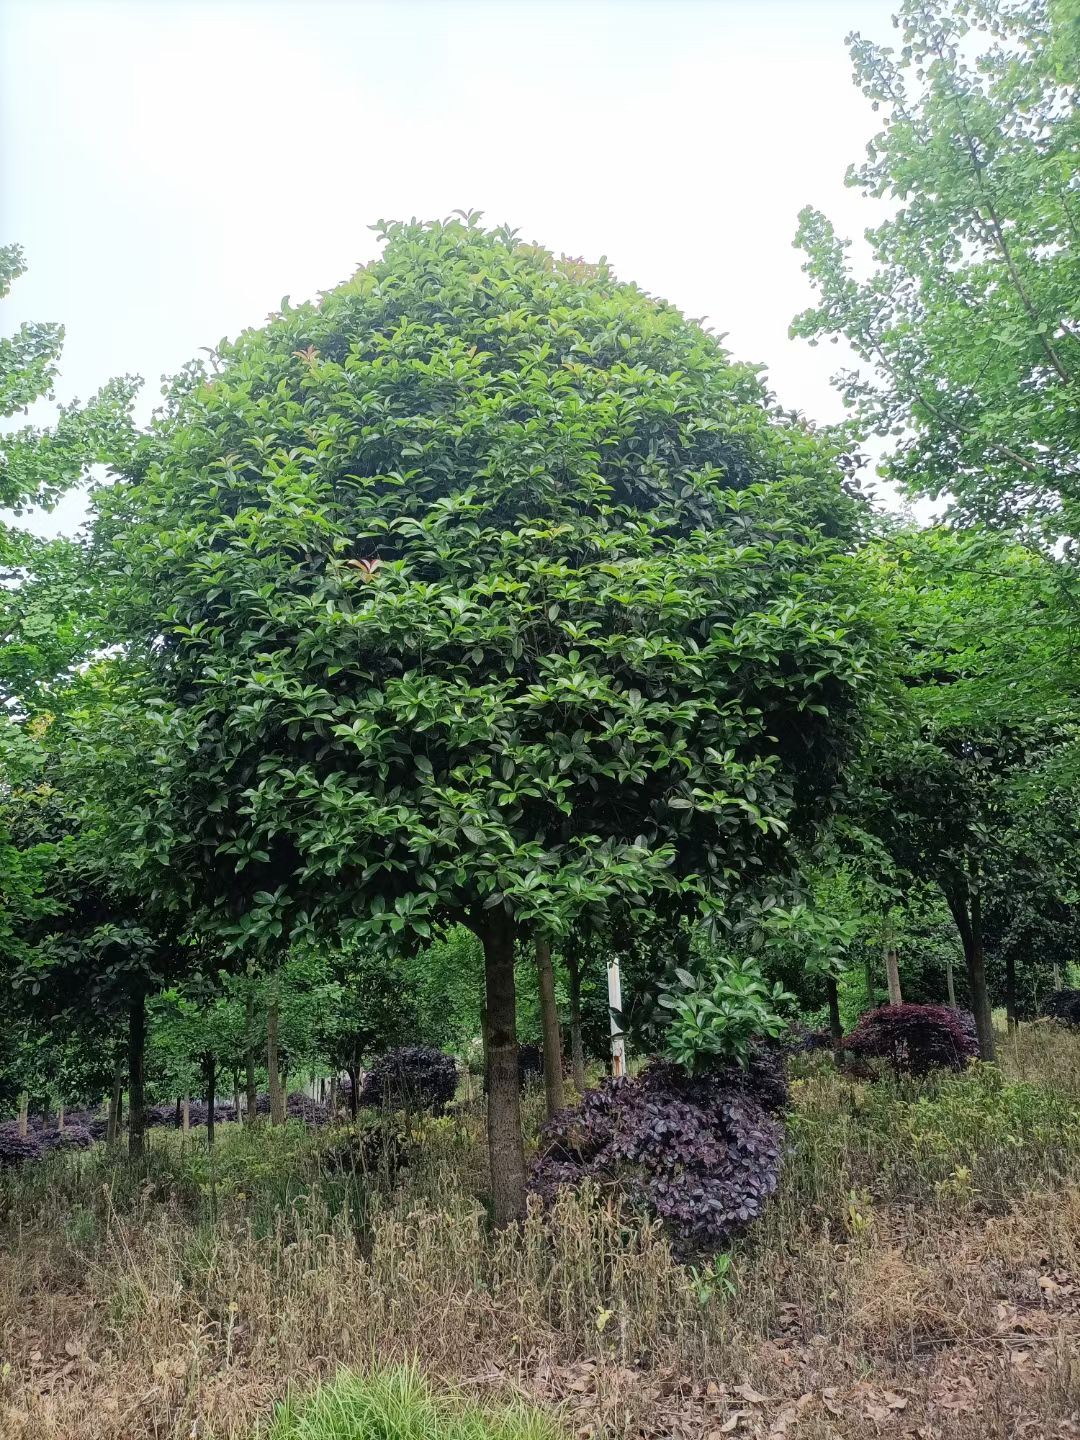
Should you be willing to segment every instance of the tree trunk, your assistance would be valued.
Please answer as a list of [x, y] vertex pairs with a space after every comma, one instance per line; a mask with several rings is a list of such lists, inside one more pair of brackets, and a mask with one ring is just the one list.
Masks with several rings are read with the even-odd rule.
[[284, 1101], [279, 1071], [278, 1042], [279, 1011], [278, 1004], [278, 978], [275, 973], [271, 983], [271, 991], [267, 1011], [267, 1061], [271, 1124], [280, 1125], [284, 1123]]
[[329, 1085], [328, 1104], [329, 1111], [332, 1119], [337, 1117], [338, 1101], [338, 1077], [336, 1073], [330, 1077]]
[[190, 1098], [184, 1097], [182, 1104], [182, 1131], [186, 1137], [190, 1132]]
[[141, 1158], [145, 1150], [145, 1044], [146, 1032], [145, 993], [141, 984], [132, 992], [129, 1003], [128, 1054], [129, 1120], [128, 1125], [128, 1152], [130, 1160]]
[[17, 1132], [20, 1138], [26, 1138], [28, 1130], [28, 1112], [29, 1098], [27, 1093], [23, 1092], [20, 1099], [18, 1118]]
[[485, 958], [485, 984], [487, 1023], [487, 1132], [494, 1216], [497, 1226], [504, 1226], [525, 1213], [525, 1169], [523, 1140], [521, 1127], [514, 960], [514, 927], [506, 916], [489, 917], [481, 935]]
[[106, 1134], [106, 1142], [110, 1145], [115, 1143], [118, 1139], [123, 1089], [123, 1070], [121, 1060], [114, 1062], [113, 1081], [109, 1104]]
[[537, 969], [541, 1024], [543, 1037], [544, 1076], [547, 1114], [550, 1118], [566, 1107], [566, 1101], [563, 1074], [562, 1042], [555, 996], [554, 974], [549, 942], [539, 934], [535, 939], [535, 957]]
[[216, 1101], [216, 1087], [217, 1075], [216, 1054], [211, 1051], [205, 1055], [205, 1069], [207, 1112], [207, 1136], [208, 1148], [212, 1149], [215, 1141]]
[[183, 1097], [177, 1097], [174, 1109], [174, 1126], [179, 1129], [181, 1126]]
[[1010, 1034], [1016, 1033], [1019, 1025], [1017, 1010], [1016, 977], [1015, 954], [1011, 947], [1006, 952], [1005, 962], [1006, 972], [1006, 995], [1007, 1029]]
[[896, 1006], [903, 1004], [898, 965], [898, 958], [896, 949], [890, 944], [885, 948], [885, 958], [889, 999], [889, 1004]]
[[969, 990], [981, 1057], [987, 1063], [996, 1063], [996, 1051], [989, 998], [986, 981], [981, 924], [981, 911], [978, 893], [963, 881], [946, 890], [946, 898], [959, 932], [964, 949]]
[[57, 1128], [58, 1132], [62, 1133], [64, 1128], [64, 1106], [63, 1101], [58, 1102], [57, 1123]]
[[843, 1032], [840, 1014], [837, 982], [835, 975], [826, 975], [826, 986], [830, 1032], [834, 1062], [838, 1068], [842, 1068], [844, 1063]]
[[239, 1071], [233, 1070], [233, 1099], [234, 1119], [238, 1122], [241, 1118], [241, 1100], [239, 1078]]
[[245, 1003], [245, 1077], [246, 1099], [246, 1123], [253, 1124], [257, 1117], [257, 1100], [255, 1050], [255, 999], [252, 978], [249, 973], [248, 980], [248, 988]]
[[954, 968], [952, 960], [948, 959], [946, 963], [947, 992], [949, 1006], [955, 1010], [957, 1007], [954, 974]]
[[567, 951], [567, 962], [569, 974], [571, 1053], [574, 1083], [579, 1095], [583, 1093], [586, 1085], [584, 1052], [581, 1019], [581, 984], [580, 957], [575, 947]]
[[1055, 991], [1062, 989], [1062, 971], [1060, 965], [1054, 961], [1052, 968], [1053, 987]]

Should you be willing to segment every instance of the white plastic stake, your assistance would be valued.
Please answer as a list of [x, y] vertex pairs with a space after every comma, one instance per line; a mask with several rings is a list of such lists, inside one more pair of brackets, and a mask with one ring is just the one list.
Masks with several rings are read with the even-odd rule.
[[611, 956], [607, 963], [608, 998], [610, 1021], [612, 1075], [617, 1078], [626, 1074], [625, 1041], [620, 1022], [616, 1017], [622, 1013], [621, 975], [618, 956]]

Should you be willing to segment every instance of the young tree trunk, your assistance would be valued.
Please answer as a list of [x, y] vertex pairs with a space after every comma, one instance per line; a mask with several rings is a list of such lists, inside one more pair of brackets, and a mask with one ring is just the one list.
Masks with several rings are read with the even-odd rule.
[[20, 1097], [18, 1117], [17, 1131], [19, 1138], [26, 1138], [28, 1130], [28, 1111], [29, 1099], [28, 1094], [24, 1091]]
[[63, 1101], [58, 1102], [57, 1121], [57, 1128], [58, 1132], [62, 1133], [64, 1128], [64, 1105]]
[[842, 1068], [844, 1063], [843, 1031], [840, 1013], [837, 981], [834, 975], [828, 974], [826, 978], [826, 988], [833, 1057], [837, 1068]]
[[485, 986], [487, 1021], [488, 1145], [495, 1224], [504, 1226], [523, 1214], [525, 1207], [525, 1169], [523, 1140], [521, 1128], [514, 960], [514, 927], [506, 916], [496, 915], [488, 918], [481, 935], [485, 958]]
[[109, 1101], [106, 1135], [106, 1142], [110, 1145], [114, 1144], [118, 1138], [123, 1089], [123, 1070], [121, 1061], [117, 1059], [114, 1064], [112, 1088]]
[[215, 1053], [211, 1051], [205, 1055], [205, 1070], [207, 1113], [207, 1134], [208, 1148], [213, 1148], [215, 1140], [217, 1067]]
[[946, 898], [959, 932], [964, 950], [969, 991], [982, 1061], [996, 1063], [996, 1050], [989, 997], [986, 980], [981, 923], [981, 910], [978, 893], [963, 880], [946, 889]]
[[556, 1003], [553, 967], [549, 942], [539, 934], [535, 939], [535, 957], [537, 969], [541, 1021], [543, 1038], [544, 1076], [547, 1114], [549, 1118], [566, 1107], [563, 1073], [562, 1041]]
[[896, 1006], [903, 1004], [898, 965], [898, 958], [896, 949], [890, 944], [885, 948], [885, 958], [889, 999], [889, 1004]]
[[350, 1080], [350, 1093], [349, 1106], [351, 1118], [356, 1121], [358, 1113], [358, 1093], [359, 1089], [358, 1070], [355, 1066], [346, 1070]]
[[128, 1152], [130, 1160], [141, 1158], [145, 1150], [145, 1046], [146, 1032], [145, 991], [139, 983], [131, 994], [129, 1004], [128, 1029], [128, 1079], [129, 1099]]
[[280, 1125], [284, 1123], [285, 1114], [282, 1087], [279, 1069], [278, 1035], [279, 1019], [278, 996], [278, 981], [275, 973], [271, 983], [271, 991], [267, 1011], [267, 1061], [271, 1124]]
[[239, 1121], [241, 1117], [241, 1099], [239, 1077], [239, 1071], [233, 1070], [233, 1100], [234, 1120]]
[[579, 1095], [583, 1093], [586, 1085], [584, 1052], [581, 1019], [581, 983], [580, 960], [576, 947], [571, 947], [567, 953], [567, 963], [569, 976], [571, 1053], [574, 1083]]
[[338, 1077], [336, 1073], [330, 1077], [329, 1083], [328, 1106], [331, 1117], [336, 1119], [338, 1104]]
[[952, 960], [948, 959], [946, 962], [946, 972], [948, 1003], [951, 1008], [957, 1009], [954, 974], [954, 968]]
[[1006, 952], [1005, 962], [1006, 970], [1006, 995], [1007, 1029], [1010, 1034], [1015, 1033], [1018, 1029], [1016, 973], [1015, 960], [1015, 954], [1010, 946]]
[[252, 977], [249, 973], [247, 992], [245, 1003], [245, 1055], [246, 1123], [253, 1124], [257, 1117], [257, 1099], [255, 1053], [255, 1000]]
[[1052, 971], [1053, 987], [1055, 991], [1062, 989], [1062, 971], [1059, 964], [1055, 962], [1052, 967]]
[[174, 1126], [179, 1129], [181, 1126], [183, 1097], [177, 1097], [174, 1109]]
[[185, 1137], [190, 1134], [190, 1101], [189, 1097], [184, 1097], [182, 1104], [182, 1130]]

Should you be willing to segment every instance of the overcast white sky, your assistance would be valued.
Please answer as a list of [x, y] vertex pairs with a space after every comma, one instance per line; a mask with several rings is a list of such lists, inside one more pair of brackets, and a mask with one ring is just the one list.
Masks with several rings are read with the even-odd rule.
[[[27, 318], [63, 321], [68, 329], [60, 397], [85, 396], [112, 373], [138, 372], [148, 381], [144, 413], [157, 399], [159, 379], [204, 347], [264, 319], [285, 294], [305, 298], [344, 279], [378, 248], [368, 226], [380, 217], [434, 217], [472, 207], [558, 252], [611, 259], [618, 273], [725, 331], [735, 356], [765, 363], [781, 401], [825, 421], [841, 413], [828, 381], [839, 351], [787, 339], [789, 320], [811, 297], [792, 243], [798, 210], [809, 201], [826, 210], [844, 233], [859, 234], [872, 217], [842, 177], [876, 127], [868, 104], [851, 82], [844, 37], [852, 28], [885, 40], [892, 34], [887, 0], [283, 0], [0, 0], [0, 239], [23, 243], [32, 267], [0, 311], [0, 332]], [[69, 498], [55, 523], [77, 524], [81, 502]]]

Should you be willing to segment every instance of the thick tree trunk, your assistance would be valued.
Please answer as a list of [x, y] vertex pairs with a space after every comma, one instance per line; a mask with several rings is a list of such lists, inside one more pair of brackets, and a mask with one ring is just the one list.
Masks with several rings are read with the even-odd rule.
[[946, 890], [946, 898], [961, 937], [964, 950], [969, 991], [982, 1061], [996, 1063], [996, 1050], [989, 997], [986, 980], [981, 923], [981, 911], [978, 892], [962, 881]]
[[115, 1143], [118, 1139], [123, 1089], [123, 1068], [120, 1059], [114, 1063], [112, 1091], [110, 1095], [106, 1134], [106, 1142], [110, 1145]]
[[583, 1093], [586, 1085], [584, 1052], [581, 1019], [581, 982], [580, 959], [576, 949], [571, 949], [567, 955], [570, 995], [570, 1015], [571, 1055], [574, 1083], [579, 1094]]
[[216, 1091], [217, 1073], [216, 1054], [211, 1051], [205, 1055], [205, 1081], [207, 1108], [207, 1134], [208, 1148], [213, 1148], [215, 1140], [216, 1118]]
[[563, 1073], [562, 1041], [556, 1003], [553, 967], [549, 942], [539, 934], [535, 940], [535, 957], [537, 969], [541, 1024], [543, 1036], [544, 1074], [547, 1114], [550, 1118], [566, 1107]]
[[280, 1125], [284, 1123], [284, 1100], [279, 1069], [278, 1035], [279, 1019], [278, 996], [278, 981], [276, 973], [271, 982], [271, 991], [267, 1011], [267, 1061], [271, 1124]]
[[145, 994], [141, 984], [132, 992], [129, 1003], [128, 1030], [128, 1080], [129, 1098], [128, 1153], [131, 1159], [141, 1158], [145, 1150], [145, 1047], [146, 1031]]
[[1017, 996], [1015, 955], [1011, 948], [1007, 950], [1005, 959], [1006, 973], [1006, 997], [1007, 1027], [1010, 1034], [1015, 1033], [1018, 1029], [1019, 1023], [1017, 1011]]
[[844, 1063], [843, 1032], [839, 1006], [838, 986], [834, 975], [826, 975], [826, 988], [833, 1058], [837, 1067], [842, 1068]]
[[948, 1003], [951, 1008], [956, 1009], [957, 1005], [955, 987], [954, 970], [953, 961], [949, 958], [946, 962], [946, 972]]
[[487, 1132], [495, 1224], [504, 1226], [523, 1214], [525, 1206], [525, 1171], [523, 1137], [521, 1128], [514, 961], [514, 927], [506, 916], [489, 916], [481, 935], [485, 957], [485, 983], [488, 1043], [487, 1048]]
[[252, 979], [249, 973], [247, 993], [245, 1003], [245, 1061], [246, 1123], [253, 1124], [257, 1117], [257, 1098], [255, 1052], [255, 1000]]

